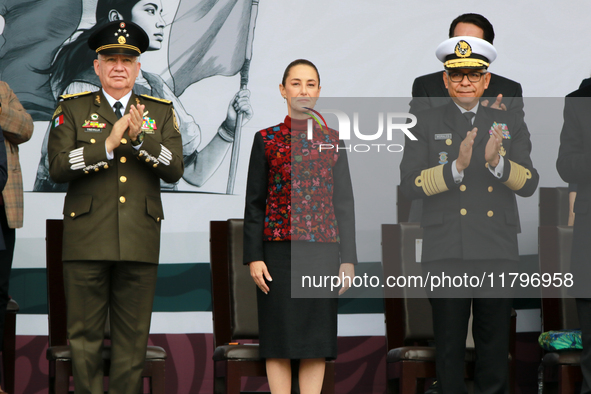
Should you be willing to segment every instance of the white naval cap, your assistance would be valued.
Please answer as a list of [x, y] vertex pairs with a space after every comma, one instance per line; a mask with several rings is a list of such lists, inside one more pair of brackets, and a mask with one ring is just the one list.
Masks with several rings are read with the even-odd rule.
[[488, 68], [490, 64], [497, 58], [497, 52], [493, 45], [482, 39], [469, 36], [458, 36], [446, 40], [439, 45], [436, 51], [436, 56], [444, 65], [444, 69], [469, 68], [479, 69], [482, 68]]

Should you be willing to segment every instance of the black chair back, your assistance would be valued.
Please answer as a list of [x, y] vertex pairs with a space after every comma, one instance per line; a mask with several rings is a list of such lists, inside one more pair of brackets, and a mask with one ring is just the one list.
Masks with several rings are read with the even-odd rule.
[[[570, 272], [570, 264], [573, 230], [573, 228], [568, 226], [539, 226], [539, 253], [541, 273], [560, 273], [564, 274]], [[576, 308], [575, 299], [569, 296], [565, 287], [541, 287], [542, 295], [542, 305], [543, 331], [557, 330], [570, 328], [571, 329], [580, 327]]]
[[546, 226], [553, 225], [555, 226], [568, 224], [569, 210], [569, 192], [567, 187], [539, 187], [539, 226]]
[[[397, 287], [387, 288], [385, 295], [385, 309], [387, 332], [387, 345], [389, 350], [410, 344], [420, 343], [425, 344], [434, 338], [433, 330], [431, 306], [423, 289], [410, 286], [402, 288]], [[420, 277], [422, 273], [421, 265], [417, 261], [417, 248], [421, 241], [423, 232], [418, 223], [401, 223], [396, 225], [388, 224], [382, 224], [382, 260], [384, 277]]]
[[243, 219], [229, 219], [228, 224], [229, 255], [228, 257], [230, 285], [232, 339], [258, 339], [258, 322], [256, 292], [256, 287], [250, 274], [249, 267], [243, 264]]

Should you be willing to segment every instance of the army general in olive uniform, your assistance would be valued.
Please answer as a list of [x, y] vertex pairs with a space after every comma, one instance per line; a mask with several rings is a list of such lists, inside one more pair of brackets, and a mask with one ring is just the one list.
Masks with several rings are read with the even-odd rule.
[[65, 286], [68, 310], [68, 330], [73, 360], [73, 370], [76, 393], [103, 393], [103, 362], [101, 354], [106, 319], [109, 311], [112, 349], [109, 379], [109, 394], [139, 393], [148, 337], [159, 255], [161, 221], [164, 217], [160, 195], [160, 178], [166, 182], [176, 182], [183, 174], [182, 146], [173, 108], [168, 101], [132, 94], [132, 87], [140, 69], [138, 57], [148, 46], [148, 37], [142, 29], [130, 22], [117, 21], [101, 27], [89, 38], [89, 46], [99, 54], [93, 66], [103, 88], [97, 93], [84, 93], [63, 97], [53, 117], [48, 147], [51, 176], [55, 182], [69, 182], [64, 208], [64, 230], [63, 253]]

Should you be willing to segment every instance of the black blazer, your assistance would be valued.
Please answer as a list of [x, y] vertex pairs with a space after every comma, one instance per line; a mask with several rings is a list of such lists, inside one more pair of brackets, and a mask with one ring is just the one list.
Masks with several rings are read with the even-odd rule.
[[[452, 100], [446, 105], [417, 113], [418, 123], [411, 129], [418, 141], [406, 140], [403, 158], [400, 165], [402, 190], [410, 199], [423, 199], [423, 211], [420, 223], [424, 230], [422, 257], [424, 262], [446, 259], [462, 259], [466, 260], [497, 259], [518, 260], [517, 230], [518, 216], [514, 202], [514, 195], [531, 196], [536, 189], [539, 177], [532, 164], [530, 156], [531, 149], [530, 134], [522, 118], [512, 113], [480, 106], [474, 120], [474, 125], [478, 130], [469, 167], [465, 169], [463, 181], [459, 184], [454, 183], [451, 166], [458, 156], [461, 142], [472, 127]], [[484, 153], [493, 121], [507, 125], [510, 138], [502, 140], [505, 151], [503, 176], [498, 180], [487, 168]]]
[[569, 293], [579, 298], [591, 298], [591, 289], [588, 282], [591, 277], [591, 263], [590, 259], [591, 251], [591, 103], [591, 84], [582, 88], [571, 93], [565, 97], [564, 122], [560, 137], [560, 145], [557, 162], [557, 169], [561, 177], [565, 182], [577, 184], [577, 195], [574, 206], [575, 218], [571, 259], [571, 271], [574, 275], [576, 288], [570, 289]]
[[[412, 91], [412, 99], [410, 103], [410, 112], [414, 114], [426, 109], [444, 105], [449, 101], [449, 94], [444, 84], [442, 75], [443, 71], [439, 71], [416, 78], [413, 84]], [[496, 74], [491, 73], [491, 79], [488, 87], [484, 92], [482, 100], [488, 97], [491, 105], [499, 94], [503, 94], [503, 98], [502, 102], [507, 106], [507, 110], [524, 116], [522, 95], [522, 88], [519, 83]]]

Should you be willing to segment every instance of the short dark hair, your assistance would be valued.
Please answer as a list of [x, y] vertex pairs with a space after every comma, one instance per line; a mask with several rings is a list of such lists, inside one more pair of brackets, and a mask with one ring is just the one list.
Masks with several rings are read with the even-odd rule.
[[449, 38], [454, 37], [454, 31], [458, 23], [469, 23], [475, 25], [483, 30], [484, 35], [483, 36], [484, 40], [488, 41], [492, 46], [495, 36], [494, 29], [491, 23], [483, 16], [479, 14], [471, 13], [467, 13], [459, 16], [453, 20], [450, 26], [449, 33]]
[[319, 73], [317, 68], [311, 61], [304, 59], [299, 59], [292, 61], [287, 67], [284, 72], [282, 80], [282, 85], [285, 86], [287, 78], [291, 69], [295, 66], [300, 65], [306, 65], [312, 67], [316, 72], [318, 80], [318, 86], [320, 86], [320, 78]]

